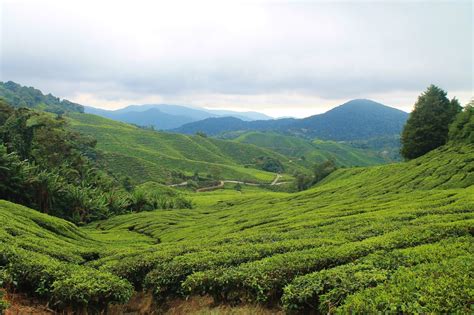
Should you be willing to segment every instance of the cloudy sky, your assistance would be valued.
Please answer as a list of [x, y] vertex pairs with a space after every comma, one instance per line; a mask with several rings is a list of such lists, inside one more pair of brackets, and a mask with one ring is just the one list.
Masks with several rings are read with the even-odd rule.
[[260, 111], [275, 116], [306, 116], [324, 111], [353, 98], [369, 98], [407, 111], [411, 110], [418, 94], [433, 82], [466, 103], [473, 96], [473, 1], [347, 1], [343, 2], [305, 1], [139, 1], [79, 1], [0, 0], [1, 20], [0, 54], [0, 81], [12, 80], [85, 105], [113, 109], [132, 104], [157, 103], [184, 104], [214, 108]]

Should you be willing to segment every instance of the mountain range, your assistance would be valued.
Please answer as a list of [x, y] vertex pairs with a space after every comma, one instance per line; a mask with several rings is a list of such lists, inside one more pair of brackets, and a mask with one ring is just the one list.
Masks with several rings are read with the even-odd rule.
[[120, 121], [130, 123], [141, 126], [152, 126], [156, 129], [161, 130], [167, 130], [177, 128], [185, 124], [194, 122], [209, 118], [217, 118], [226, 116], [233, 117], [242, 121], [267, 120], [273, 118], [264, 114], [256, 112], [240, 112], [225, 110], [213, 110], [201, 108], [196, 108], [187, 106], [163, 104], [148, 104], [146, 105], [131, 105], [121, 109], [115, 110], [106, 110], [85, 106], [85, 112]]
[[355, 99], [343, 104], [324, 113], [301, 119], [288, 118], [271, 120], [244, 121], [235, 117], [207, 118], [203, 120], [186, 124], [171, 131], [186, 134], [193, 134], [197, 132], [202, 132], [212, 136], [238, 131], [273, 131], [312, 139], [316, 138], [321, 139], [340, 141], [347, 141], [376, 138], [394, 135], [399, 135], [408, 117], [408, 113], [367, 99]]

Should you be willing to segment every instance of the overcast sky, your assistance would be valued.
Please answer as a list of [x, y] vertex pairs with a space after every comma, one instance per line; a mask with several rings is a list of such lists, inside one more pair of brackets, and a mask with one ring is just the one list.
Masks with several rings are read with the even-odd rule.
[[411, 109], [418, 95], [431, 83], [437, 84], [465, 103], [473, 96], [473, 1], [370, 1], [325, 2], [319, 1], [102, 1], [44, 1], [1, 0], [1, 44], [0, 81], [12, 80], [85, 105], [111, 109], [133, 104], [156, 103], [185, 104], [214, 108], [260, 111], [275, 116], [306, 116], [321, 112], [354, 98], [369, 98], [407, 111]]

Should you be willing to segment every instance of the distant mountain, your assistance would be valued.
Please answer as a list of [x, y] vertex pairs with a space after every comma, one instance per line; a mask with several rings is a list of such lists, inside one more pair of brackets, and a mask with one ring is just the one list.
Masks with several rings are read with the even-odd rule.
[[227, 132], [242, 131], [274, 131], [306, 138], [315, 138], [340, 141], [348, 141], [381, 137], [392, 135], [399, 135], [405, 122], [408, 117], [408, 113], [384, 105], [370, 100], [362, 99], [356, 99], [341, 105], [325, 113], [308, 117], [303, 119], [293, 119], [289, 118], [263, 121], [254, 121], [246, 122], [238, 119], [218, 118], [207, 119], [200, 121], [186, 124], [172, 131], [188, 134], [192, 134], [200, 131], [213, 136]]
[[311, 116], [297, 121], [290, 129], [291, 133], [296, 135], [300, 134], [311, 138], [315, 138], [347, 141], [352, 140], [365, 139], [396, 134], [400, 133], [408, 117], [408, 113], [367, 99], [356, 99], [343, 104], [323, 114]]
[[132, 123], [141, 126], [153, 126], [154, 128], [163, 130], [175, 128], [187, 123], [194, 122], [195, 120], [188, 116], [168, 114], [156, 108], [151, 107], [142, 111], [128, 111], [124, 110], [112, 111], [97, 109], [90, 107], [85, 107], [85, 112], [88, 113], [123, 122]]
[[106, 110], [89, 107], [85, 108], [86, 113], [89, 113], [116, 120], [131, 123], [142, 126], [152, 126], [158, 129], [164, 130], [177, 128], [187, 123], [198, 121], [213, 117], [221, 117], [225, 116], [234, 117], [244, 121], [250, 121], [258, 119], [264, 120], [272, 118], [263, 114], [255, 112], [239, 112], [223, 110], [211, 110], [177, 105], [159, 104], [148, 104], [146, 105], [133, 105], [117, 110]]
[[220, 118], [209, 118], [199, 121], [186, 124], [171, 131], [186, 134], [194, 134], [197, 132], [203, 132], [210, 136], [214, 136], [229, 132], [238, 131], [277, 131], [289, 129], [297, 119], [290, 118], [271, 120], [244, 121], [234, 117], [222, 117]]
[[0, 97], [6, 100], [11, 105], [15, 107], [22, 107], [33, 108], [50, 112], [58, 113], [73, 112], [84, 112], [84, 108], [82, 105], [71, 102], [67, 100], [62, 100], [50, 94], [44, 95], [41, 91], [31, 87], [26, 87], [11, 81], [6, 82], [0, 82]]
[[209, 112], [219, 116], [235, 117], [241, 119], [245, 121], [264, 120], [269, 120], [273, 119], [273, 118], [269, 116], [262, 113], [252, 111], [244, 112], [238, 112], [227, 110], [211, 110], [207, 109], [205, 110]]

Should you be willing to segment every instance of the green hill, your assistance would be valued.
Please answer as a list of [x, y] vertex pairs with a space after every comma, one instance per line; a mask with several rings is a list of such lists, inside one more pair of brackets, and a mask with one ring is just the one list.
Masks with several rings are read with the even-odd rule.
[[278, 161], [283, 165], [285, 173], [291, 174], [295, 171], [306, 171], [303, 166], [293, 163], [285, 156], [257, 146], [197, 136], [190, 136], [145, 130], [134, 126], [93, 115], [72, 113], [68, 116], [73, 129], [86, 135], [90, 135], [97, 139], [97, 147], [103, 151], [108, 165], [115, 172], [129, 176], [137, 182], [154, 181], [168, 183], [182, 181], [176, 174], [181, 173], [186, 176], [192, 176], [197, 170], [201, 176], [209, 176], [219, 179], [228, 179], [258, 182], [270, 182], [276, 177], [274, 173], [260, 169], [259, 159], [265, 156]]
[[58, 308], [64, 304], [80, 308], [89, 302], [88, 307], [104, 308], [106, 302], [123, 302], [130, 296], [132, 288], [152, 290], [158, 304], [165, 304], [168, 298], [208, 294], [218, 303], [258, 303], [282, 308], [288, 311], [307, 312], [371, 313], [380, 312], [431, 313], [469, 313], [472, 309], [472, 288], [474, 284], [474, 144], [452, 144], [438, 149], [410, 162], [363, 168], [339, 169], [312, 189], [296, 194], [262, 192], [226, 194], [219, 192], [195, 194], [195, 209], [144, 212], [119, 216], [80, 228], [66, 222], [8, 202], [0, 201], [0, 217], [4, 223], [0, 229], [0, 278], [21, 290], [50, 300], [50, 306]]
[[296, 137], [269, 132], [247, 132], [234, 139], [235, 142], [253, 144], [259, 147], [266, 148], [282, 154], [296, 161], [298, 160], [310, 166], [315, 163], [319, 163], [329, 159], [334, 159], [339, 166], [365, 166], [384, 163], [388, 161], [374, 152], [367, 150], [357, 149], [346, 144], [330, 141], [315, 140], [311, 141]]

